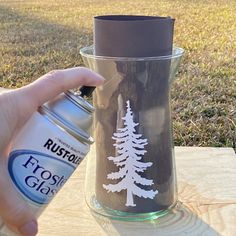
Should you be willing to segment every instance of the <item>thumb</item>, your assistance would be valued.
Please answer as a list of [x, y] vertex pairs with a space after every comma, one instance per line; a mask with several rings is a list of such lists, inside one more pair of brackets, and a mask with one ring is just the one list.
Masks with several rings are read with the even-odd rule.
[[0, 191], [0, 210], [1, 216], [5, 224], [11, 229], [21, 235], [28, 236], [35, 236], [38, 230], [37, 223], [36, 219], [26, 202], [22, 201], [22, 198], [19, 193], [16, 192], [10, 180], [5, 163], [2, 163], [5, 158], [1, 158], [0, 171], [1, 175], [0, 176], [0, 189], [5, 191]]

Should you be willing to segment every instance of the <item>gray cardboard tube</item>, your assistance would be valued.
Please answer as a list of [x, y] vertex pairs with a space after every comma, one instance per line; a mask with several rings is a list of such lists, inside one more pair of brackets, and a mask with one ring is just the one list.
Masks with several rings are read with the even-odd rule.
[[122, 57], [148, 57], [168, 55], [172, 53], [173, 32], [174, 26], [174, 19], [168, 17], [148, 16], [116, 15], [110, 15], [105, 16], [98, 16], [94, 18], [94, 37], [95, 55], [101, 56]]
[[[117, 15], [113, 16], [97, 16], [94, 20], [94, 52], [95, 56], [114, 57], [110, 60], [95, 60], [96, 67], [96, 71], [106, 78], [105, 84], [94, 92], [95, 117], [96, 167], [96, 195], [98, 202], [102, 205], [111, 209], [132, 213], [145, 213], [165, 210], [174, 205], [176, 198], [175, 177], [173, 157], [170, 113], [169, 100], [169, 93], [170, 87], [169, 83], [170, 67], [171, 60], [131, 61], [119, 61], [118, 57], [154, 57], [168, 55], [172, 54], [174, 19], [167, 17], [133, 16], [124, 16]], [[108, 174], [112, 172], [118, 172], [113, 162], [108, 160], [109, 156], [117, 156], [117, 151], [114, 147], [114, 141], [111, 136], [123, 125], [122, 117], [125, 112], [126, 102], [129, 100], [132, 106], [135, 122], [140, 124], [136, 130], [144, 136], [148, 141], [147, 151], [143, 161], [146, 162], [150, 161], [154, 164], [147, 170], [139, 175], [142, 177], [153, 180], [154, 186], [144, 186], [145, 190], [158, 189], [159, 193], [152, 199], [137, 196], [133, 196], [136, 206], [126, 206], [127, 193], [125, 190], [118, 192], [111, 193], [104, 188], [104, 184], [115, 183], [107, 179]]]

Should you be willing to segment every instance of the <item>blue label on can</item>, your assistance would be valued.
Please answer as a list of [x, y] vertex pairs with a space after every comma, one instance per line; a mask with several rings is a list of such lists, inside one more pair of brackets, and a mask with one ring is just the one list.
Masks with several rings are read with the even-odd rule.
[[44, 204], [48, 204], [49, 202], [64, 184], [73, 172], [75, 169], [75, 167], [68, 163], [55, 157], [39, 152], [28, 150], [16, 150], [11, 153], [9, 157], [8, 168], [9, 173], [15, 185], [26, 198], [40, 205]]

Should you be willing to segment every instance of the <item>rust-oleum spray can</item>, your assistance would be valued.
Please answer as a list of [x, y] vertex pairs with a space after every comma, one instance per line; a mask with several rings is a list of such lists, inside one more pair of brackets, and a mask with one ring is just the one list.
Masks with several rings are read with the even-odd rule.
[[[91, 145], [93, 140], [89, 133], [92, 122], [92, 113], [94, 110], [93, 106], [82, 97], [75, 93], [69, 91], [58, 95], [55, 99], [44, 104], [32, 116], [20, 131], [14, 140], [8, 160], [8, 171], [13, 184], [36, 215], [38, 217], [47, 205], [68, 179], [89, 151]], [[16, 235], [7, 228], [4, 224], [0, 222], [0, 235]]]

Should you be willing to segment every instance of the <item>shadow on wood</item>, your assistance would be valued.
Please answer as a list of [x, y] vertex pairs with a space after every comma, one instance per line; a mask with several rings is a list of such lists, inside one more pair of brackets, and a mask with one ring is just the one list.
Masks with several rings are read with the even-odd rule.
[[97, 214], [93, 213], [93, 216], [99, 225], [100, 225], [107, 235], [118, 236], [118, 235], [125, 236], [133, 235], [138, 236], [148, 235], [149, 236], [159, 235], [164, 236], [181, 236], [188, 235], [195, 236], [199, 235], [212, 236], [219, 236], [220, 234], [214, 230], [211, 226], [206, 223], [201, 219], [186, 206], [180, 203], [179, 202], [178, 206], [165, 216], [155, 220], [150, 221], [138, 222], [129, 222], [112, 220]]

